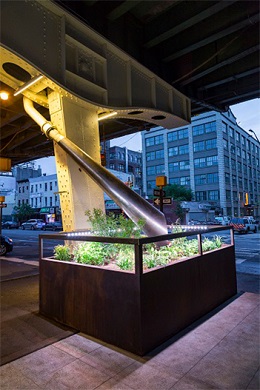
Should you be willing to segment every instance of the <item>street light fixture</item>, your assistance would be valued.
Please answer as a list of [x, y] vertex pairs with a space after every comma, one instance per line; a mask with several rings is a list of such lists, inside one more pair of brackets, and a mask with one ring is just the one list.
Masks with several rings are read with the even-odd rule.
[[248, 131], [254, 134], [255, 137], [258, 142], [259, 144], [260, 142], [255, 132], [253, 131], [255, 130], [249, 129]]

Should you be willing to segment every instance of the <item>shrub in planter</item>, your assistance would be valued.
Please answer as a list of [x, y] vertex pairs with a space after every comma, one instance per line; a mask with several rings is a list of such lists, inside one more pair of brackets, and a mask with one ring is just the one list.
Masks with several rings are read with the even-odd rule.
[[70, 261], [71, 259], [71, 250], [69, 246], [67, 245], [56, 245], [54, 249], [54, 259], [66, 261]]
[[[70, 246], [66, 246], [59, 245], [54, 248], [54, 258], [56, 259], [98, 266], [103, 266], [113, 264], [122, 270], [129, 271], [134, 271], [134, 250], [132, 245], [113, 243], [85, 242], [76, 245], [71, 254]], [[143, 261], [144, 269], [149, 269], [165, 265], [182, 258], [191, 257], [199, 254], [198, 243], [197, 239], [189, 240], [185, 237], [175, 239], [167, 246], [158, 247], [154, 244], [148, 244], [144, 245]], [[118, 218], [113, 214], [107, 215], [98, 209], [94, 209], [93, 212], [87, 211], [88, 221], [90, 221], [94, 232], [100, 236], [111, 237], [121, 237], [125, 238], [132, 237], [136, 238], [141, 237], [144, 221], [140, 221], [137, 226], [130, 219], [126, 219], [121, 214]], [[211, 240], [205, 237], [202, 243], [203, 252], [209, 251], [222, 247], [222, 242], [221, 237], [216, 236]], [[176, 225], [173, 232], [181, 232], [182, 230], [180, 226]]]

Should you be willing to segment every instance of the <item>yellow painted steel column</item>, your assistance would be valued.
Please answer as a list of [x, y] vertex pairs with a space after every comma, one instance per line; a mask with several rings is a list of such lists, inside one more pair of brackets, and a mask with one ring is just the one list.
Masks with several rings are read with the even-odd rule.
[[[104, 193], [102, 189], [79, 167], [77, 163], [56, 144], [54, 144], [55, 157], [63, 224], [64, 231], [79, 230], [89, 227], [84, 211], [96, 208], [104, 210]], [[55, 92], [51, 92], [48, 97], [51, 117], [51, 121], [57, 128], [61, 134], [65, 136], [77, 145], [96, 161], [100, 163], [100, 145], [98, 121], [98, 117], [96, 107], [88, 103], [81, 101], [74, 101]]]

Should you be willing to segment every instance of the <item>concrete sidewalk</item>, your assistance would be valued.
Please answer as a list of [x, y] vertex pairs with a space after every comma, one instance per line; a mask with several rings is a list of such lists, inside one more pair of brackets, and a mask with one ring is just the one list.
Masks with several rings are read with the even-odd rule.
[[[155, 390], [172, 389], [180, 390], [199, 389], [221, 389], [226, 388], [235, 390], [246, 389], [259, 389], [259, 293], [259, 278], [254, 275], [244, 275], [238, 274], [238, 285], [242, 283], [245, 287], [244, 292], [240, 292], [236, 297], [201, 319], [146, 356], [140, 357], [131, 354], [81, 333], [71, 335], [4, 365], [1, 368], [1, 389], [53, 389], [57, 390], [64, 389], [143, 389]], [[29, 290], [31, 284], [36, 276], [30, 276], [25, 279]], [[13, 265], [13, 274], [17, 273], [17, 266]], [[33, 307], [26, 306], [29, 312]], [[50, 322], [45, 319], [47, 328]], [[11, 269], [13, 264], [6, 264]], [[5, 281], [6, 287], [9, 282]], [[252, 290], [256, 292], [247, 292]]]

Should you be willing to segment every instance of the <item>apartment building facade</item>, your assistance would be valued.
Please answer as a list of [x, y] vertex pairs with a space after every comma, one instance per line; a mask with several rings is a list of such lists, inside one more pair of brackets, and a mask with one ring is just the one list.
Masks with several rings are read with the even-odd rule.
[[156, 176], [166, 175], [169, 184], [178, 184], [186, 186], [193, 191], [195, 201], [210, 204], [216, 214], [232, 216], [251, 215], [259, 218], [260, 214], [260, 143], [237, 124], [236, 119], [230, 109], [226, 114], [212, 111], [193, 117], [190, 125], [168, 130], [159, 127], [149, 131], [142, 132], [143, 164], [143, 189], [146, 196], [152, 197], [155, 184]]
[[142, 153], [137, 151], [130, 150], [125, 147], [115, 146], [110, 147], [110, 143], [106, 141], [105, 158], [105, 165], [109, 170], [121, 172], [128, 174], [129, 178], [129, 184], [134, 190], [140, 194], [142, 194]]

